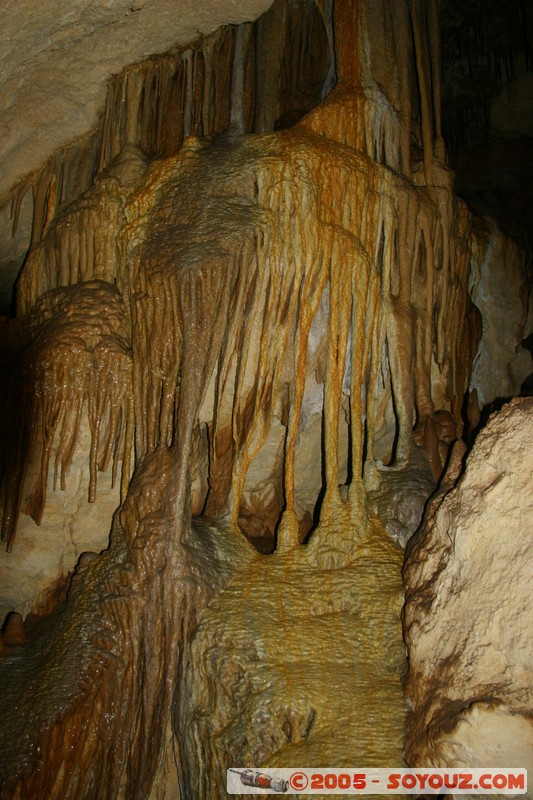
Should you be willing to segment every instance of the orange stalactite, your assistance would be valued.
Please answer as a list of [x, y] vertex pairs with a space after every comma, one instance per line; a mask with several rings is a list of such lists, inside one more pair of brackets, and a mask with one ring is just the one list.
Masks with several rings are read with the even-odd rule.
[[336, 64], [339, 85], [354, 88], [359, 88], [361, 84], [360, 34], [360, 22], [361, 4], [360, 0], [338, 0], [334, 5], [334, 20]]

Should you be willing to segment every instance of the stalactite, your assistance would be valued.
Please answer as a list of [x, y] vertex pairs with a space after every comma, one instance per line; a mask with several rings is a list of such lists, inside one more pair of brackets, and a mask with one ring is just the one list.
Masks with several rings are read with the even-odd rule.
[[321, 97], [322, 100], [331, 92], [335, 85], [336, 79], [336, 66], [334, 30], [333, 13], [333, 0], [317, 0], [317, 4], [323, 19], [327, 34], [329, 61], [329, 66], [327, 75], [324, 84]]
[[[395, 56], [397, 69], [394, 75], [399, 87], [388, 96], [372, 76], [372, 68], [367, 51], [369, 47], [364, 21], [371, 8], [370, 0], [361, 0], [355, 13], [345, 20], [343, 8], [336, 10], [339, 17], [337, 28], [342, 31], [343, 39], [337, 43], [337, 65], [338, 85], [324, 103], [307, 115], [300, 124], [331, 139], [342, 142], [408, 177], [418, 166], [413, 160], [410, 142], [413, 124], [412, 109], [419, 106], [421, 110], [420, 129], [421, 133], [425, 184], [433, 184], [433, 163], [435, 159], [442, 163], [446, 160], [441, 132], [440, 111], [440, 74], [437, 63], [439, 43], [437, 22], [438, 18], [437, 0], [427, 3], [420, 3], [416, 0], [398, 3], [388, 9], [391, 18], [390, 27], [386, 33], [386, 45]], [[413, 80], [418, 84], [417, 97], [412, 97]], [[359, 45], [350, 49], [347, 41], [359, 41]], [[413, 57], [416, 64], [413, 75]]]
[[[136, 396], [142, 398], [136, 412], [138, 455], [175, 441], [174, 411], [179, 398], [184, 330], [192, 330], [181, 316], [180, 291], [173, 278], [161, 277], [161, 248], [171, 250], [174, 263], [201, 264], [207, 253], [224, 253], [226, 281], [238, 272], [241, 276], [235, 284], [230, 339], [226, 338], [213, 377], [213, 407], [205, 412], [210, 422], [211, 457], [207, 506], [210, 514], [224, 514], [229, 508], [236, 525], [247, 472], [266, 441], [281, 399], [282, 383], [290, 388], [284, 461], [285, 509], [279, 533], [281, 550], [295, 544], [298, 538], [294, 499], [294, 456], [306, 372], [309, 330], [321, 298], [327, 290], [329, 318], [324, 410], [326, 506], [337, 496], [339, 481], [337, 442], [348, 352], [353, 498], [365, 472], [375, 472], [373, 445], [378, 372], [390, 369], [399, 429], [398, 462], [409, 461], [414, 445], [413, 425], [433, 415], [432, 374], [434, 360], [441, 366], [447, 386], [447, 407], [457, 418], [466, 386], [460, 351], [475, 335], [469, 327], [467, 231], [459, 234], [460, 205], [442, 201], [447, 189], [413, 189], [387, 169], [339, 145], [324, 146], [324, 140], [299, 130], [275, 139], [266, 137], [210, 149], [193, 142], [182, 152], [170, 177], [170, 165], [154, 171], [150, 191], [160, 212], [152, 231], [153, 249], [147, 251], [157, 270], [142, 270], [138, 255], [132, 255], [138, 273], [133, 327], [143, 337], [133, 349], [149, 353], [147, 360], [136, 358]], [[129, 208], [128, 238], [139, 242], [152, 212], [141, 199]], [[464, 244], [438, 269], [432, 244], [442, 230]], [[158, 307], [167, 335], [154, 336]], [[185, 189], [190, 184], [201, 187], [193, 204]], [[176, 238], [171, 249], [168, 239], [187, 229], [186, 244]], [[393, 291], [390, 275], [399, 268], [399, 287]], [[432, 342], [435, 329], [441, 354], [434, 355]], [[459, 340], [464, 344], [455, 352], [446, 343]], [[389, 367], [382, 365], [385, 337]], [[223, 458], [224, 470], [220, 472], [216, 458]], [[231, 172], [222, 165], [231, 159]], [[314, 218], [312, 235], [307, 223]], [[220, 225], [229, 232], [220, 237]]]
[[[274, 127], [278, 102], [278, 88], [280, 77], [282, 53], [285, 43], [287, 6], [282, 4], [274, 3], [271, 8], [257, 23], [257, 35], [255, 40], [257, 71], [257, 92], [255, 130], [260, 133], [271, 131]], [[267, 50], [271, 55], [268, 62], [260, 55]], [[267, 69], [268, 63], [272, 63], [275, 68]]]
[[17, 232], [20, 213], [22, 203], [26, 194], [29, 189], [27, 183], [23, 182], [16, 187], [11, 197], [10, 217], [12, 224], [11, 236], [14, 238]]
[[[177, 153], [187, 135], [209, 136], [223, 132], [230, 123], [231, 109], [242, 114], [239, 126], [246, 132], [264, 132], [291, 124], [319, 102], [325, 85], [332, 89], [334, 69], [331, 45], [331, 23], [327, 9], [321, 14], [311, 0], [301, 3], [277, 0], [272, 9], [254, 24], [245, 23], [235, 28], [222, 28], [189, 48], [170, 55], [156, 57], [127, 69], [111, 82], [103, 119], [100, 169], [105, 169], [127, 143], [138, 145], [150, 156], [169, 156]], [[306, 75], [306, 84], [299, 85], [300, 75]], [[240, 99], [231, 103], [236, 94]]]
[[241, 135], [246, 131], [244, 102], [245, 96], [245, 72], [249, 46], [251, 30], [249, 25], [240, 25], [236, 33], [234, 55], [232, 67], [231, 82], [230, 107], [230, 132], [237, 135]]
[[[53, 472], [53, 489], [59, 484], [63, 490], [78, 437], [82, 414], [87, 413], [91, 432], [89, 502], [95, 502], [97, 471], [107, 469], [111, 459], [115, 476], [118, 460], [129, 465], [130, 431], [131, 354], [129, 350], [124, 308], [117, 290], [102, 281], [90, 281], [75, 287], [44, 293], [19, 334], [26, 339], [22, 363], [12, 365], [12, 393], [19, 401], [4, 424], [17, 432], [14, 441], [5, 433], [6, 440], [10, 443], [2, 532], [9, 551], [13, 543], [24, 491], [26, 495], [25, 511], [39, 524], [44, 510], [51, 459]], [[34, 473], [27, 471], [32, 464]]]
[[[180, 156], [176, 175], [169, 176], [170, 162], [154, 166], [147, 187], [126, 207], [145, 170], [145, 161], [134, 145], [139, 138], [154, 148], [161, 141], [159, 97], [166, 98], [176, 77], [182, 89], [182, 130], [211, 130], [201, 110], [213, 111], [212, 57], [226, 49], [227, 31], [215, 33], [206, 44], [132, 68], [112, 83], [103, 127], [101, 165], [127, 144], [77, 205], [58, 211], [56, 172], [42, 173], [36, 230], [47, 229], [42, 242], [33, 248], [19, 282], [19, 309], [27, 312], [45, 290], [97, 279], [115, 282], [125, 296], [132, 290], [133, 351], [148, 355], [134, 359], [136, 459], [176, 440], [186, 323], [180, 315], [186, 300], [157, 264], [162, 247], [172, 248], [173, 258], [197, 265], [210, 242], [232, 262], [232, 275], [246, 264], [246, 280], [236, 277], [230, 339], [224, 340], [216, 373], [216, 406], [211, 409], [209, 487], [206, 508], [217, 516], [230, 510], [236, 525], [248, 469], [268, 438], [283, 384], [289, 388], [284, 463], [285, 512], [280, 529], [280, 548], [298, 541], [293, 462], [305, 381], [308, 333], [319, 303], [326, 292], [329, 304], [328, 352], [324, 385], [325, 505], [338, 501], [339, 469], [337, 447], [342, 398], [349, 394], [350, 477], [353, 498], [363, 477], [376, 476], [374, 442], [377, 374], [389, 374], [398, 428], [397, 462], [407, 462], [414, 446], [412, 427], [434, 413], [431, 383], [435, 363], [447, 386], [444, 400], [460, 428], [460, 410], [468, 367], [459, 367], [466, 340], [475, 341], [475, 325], [471, 332], [467, 293], [468, 229], [458, 229], [461, 212], [451, 198], [448, 175], [432, 171], [430, 189], [415, 189], [394, 174], [402, 162], [397, 111], [373, 88], [364, 87], [362, 67], [353, 46], [361, 20], [341, 4], [342, 37], [337, 42], [339, 88], [299, 124], [293, 138], [258, 139], [270, 159], [251, 168], [251, 145], [228, 150], [245, 171], [245, 191], [217, 167], [225, 159], [225, 143], [215, 147], [213, 156], [193, 138]], [[255, 32], [244, 26], [236, 36], [241, 43], [233, 57], [233, 121], [241, 131], [250, 112], [244, 95], [252, 35], [260, 43], [266, 35], [261, 23]], [[290, 9], [282, 4], [269, 13], [280, 44], [272, 66], [260, 68], [271, 94], [282, 76], [283, 30]], [[243, 220], [258, 212], [262, 221], [235, 251], [219, 243], [215, 225], [242, 232]], [[431, 116], [429, 61], [420, 35], [415, 35], [419, 83], [426, 96], [425, 118]], [[156, 204], [162, 208], [150, 229], [152, 271], [141, 268], [137, 247]], [[327, 6], [311, 13], [304, 5], [295, 16], [300, 30], [329, 16]], [[410, 11], [420, 29], [426, 24], [423, 10], [414, 4]], [[308, 237], [307, 220], [321, 210], [314, 237]], [[219, 186], [203, 177], [212, 157]], [[192, 206], [187, 186], [206, 186]], [[310, 55], [302, 33], [298, 59]], [[187, 234], [183, 244], [176, 241], [171, 225]], [[98, 406], [89, 406], [91, 425], [95, 431]], [[164, 320], [160, 340], [153, 335], [159, 319]], [[292, 148], [309, 159], [308, 165], [290, 154]], [[427, 171], [416, 179], [423, 185], [429, 181]], [[246, 310], [244, 325], [237, 321], [243, 306]], [[268, 113], [271, 124], [276, 114], [273, 104]], [[440, 241], [442, 253], [434, 251], [433, 241]], [[94, 477], [95, 453], [91, 452], [91, 472]], [[456, 254], [446, 247], [453, 240]]]
[[441, 97], [441, 45], [440, 24], [441, 0], [437, 0], [429, 4], [427, 26], [428, 45], [431, 68], [432, 106], [434, 118], [435, 140], [436, 155], [442, 158], [444, 145], [442, 138], [441, 108], [442, 104]]
[[[102, 121], [98, 130], [56, 153], [41, 170], [25, 179], [12, 193], [12, 219], [15, 232], [20, 201], [29, 187], [33, 191], [34, 209], [30, 255], [33, 260], [53, 217], [68, 214], [68, 205], [90, 189], [96, 176], [106, 171], [128, 145], [139, 148], [149, 157], [168, 157], [178, 152], [187, 136], [215, 136], [230, 126], [232, 88], [230, 76], [242, 74], [241, 100], [234, 106], [234, 113], [243, 113], [239, 125], [243, 132], [266, 131], [291, 125], [317, 104], [334, 83], [331, 21], [328, 12], [320, 13], [312, 0], [296, 4], [290, 0], [276, 0], [268, 22], [244, 23], [236, 28], [224, 27], [190, 47], [131, 66], [110, 80]], [[38, 290], [18, 308], [26, 313], [40, 293], [87, 277], [73, 273], [67, 276], [65, 264], [56, 271], [48, 266], [48, 255], [36, 272], [50, 273], [39, 283]], [[248, 41], [241, 54], [240, 43], [244, 36]]]
[[[420, 100], [421, 121], [420, 119], [425, 180], [428, 185], [433, 184], [433, 151], [434, 135], [431, 93], [431, 79], [428, 48], [429, 44], [423, 28], [424, 20], [421, 10], [422, 6], [420, 0], [411, 0], [411, 19], [413, 32], [418, 84]], [[433, 4], [434, 0], [430, 0], [429, 7]]]
[[[144, 156], [135, 147], [127, 147], [75, 205], [69, 205], [55, 215], [45, 216], [41, 225], [46, 222], [46, 234], [40, 243], [31, 249], [17, 284], [17, 309], [20, 314], [29, 313], [35, 302], [44, 292], [58, 288], [96, 279], [118, 284], [122, 292], [128, 288], [127, 278], [117, 243], [125, 201], [144, 171], [146, 164]], [[46, 202], [44, 197], [34, 202], [45, 207], [40, 209], [46, 215]], [[50, 181], [54, 180], [53, 172]]]

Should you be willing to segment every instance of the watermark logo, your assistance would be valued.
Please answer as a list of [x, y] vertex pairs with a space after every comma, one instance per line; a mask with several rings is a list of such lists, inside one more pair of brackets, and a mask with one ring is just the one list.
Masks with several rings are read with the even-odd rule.
[[254, 792], [243, 792], [243, 787], [251, 787], [252, 789], [267, 790], [274, 793], [286, 793], [289, 787], [289, 779], [274, 776], [249, 768], [240, 770], [236, 769], [228, 769], [228, 787], [230, 782], [236, 783], [231, 774], [239, 775], [240, 781], [239, 787], [240, 791], [238, 792], [227, 790], [231, 793], [256, 793]]
[[458, 768], [442, 769], [426, 768], [402, 769], [318, 768], [285, 768], [259, 769], [234, 767], [227, 770], [227, 794], [240, 794], [333, 795], [381, 794], [446, 795], [476, 794], [483, 795], [524, 795], [527, 791], [527, 770], [522, 768]]

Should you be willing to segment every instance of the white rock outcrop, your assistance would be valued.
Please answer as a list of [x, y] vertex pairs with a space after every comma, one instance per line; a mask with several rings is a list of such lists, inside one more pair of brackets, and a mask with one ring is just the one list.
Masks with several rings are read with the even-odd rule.
[[467, 461], [465, 473], [454, 489], [433, 503], [423, 527], [411, 545], [403, 572], [406, 584], [405, 631], [410, 663], [407, 692], [411, 704], [406, 756], [410, 765], [489, 767], [525, 767], [533, 771], [533, 640], [533, 451], [531, 447], [533, 427], [533, 397], [512, 400], [483, 428]]

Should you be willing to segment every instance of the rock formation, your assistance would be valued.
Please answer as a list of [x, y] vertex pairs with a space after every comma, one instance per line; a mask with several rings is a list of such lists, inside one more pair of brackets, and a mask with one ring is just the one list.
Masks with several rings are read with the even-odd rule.
[[[1, 426], [5, 484], [2, 567], [14, 575], [1, 602], [11, 613], [4, 626], [0, 670], [2, 719], [1, 798], [224, 798], [225, 769], [238, 763], [290, 766], [294, 763], [401, 765], [405, 716], [402, 683], [406, 670], [400, 623], [402, 547], [419, 525], [427, 499], [438, 484], [444, 493], [461, 469], [464, 403], [481, 334], [481, 318], [469, 295], [472, 266], [484, 264], [496, 247], [523, 271], [524, 264], [495, 228], [483, 237], [452, 188], [440, 123], [438, 2], [278, 0], [257, 23], [222, 29], [187, 49], [132, 66], [111, 81], [100, 127], [63, 157], [59, 153], [13, 193], [14, 226], [29, 184], [33, 187], [32, 246], [17, 283], [17, 318], [6, 323], [2, 355], [9, 399]], [[66, 532], [70, 555], [57, 535], [48, 576], [34, 568], [34, 590], [27, 590], [29, 551], [51, 531]], [[422, 674], [409, 734], [415, 742], [433, 710]], [[81, 493], [100, 510], [91, 542], [80, 536], [86, 509]], [[55, 594], [62, 598], [51, 618], [21, 615], [53, 606]], [[408, 759], [418, 760], [417, 744], [409, 744]], [[517, 709], [506, 695], [504, 713]]]
[[[156, 52], [163, 53], [177, 45], [187, 45], [200, 35], [207, 35], [223, 23], [240, 23], [262, 14], [270, 4], [268, 0], [250, 0], [235, 5], [216, 0], [208, 0], [199, 6], [187, 0], [178, 4], [164, 0], [133, 0], [110, 0], [104, 3], [92, 3], [87, 0], [76, 0], [66, 8], [60, 1], [54, 0], [48, 7], [28, 6], [21, 10], [16, 0], [7, 0], [0, 10], [0, 22], [6, 44], [1, 57], [2, 75], [2, 151], [9, 167], [3, 170], [0, 185], [0, 198], [19, 180], [37, 170], [55, 151], [83, 135], [96, 123], [109, 76], [131, 63], [142, 60]], [[19, 118], [26, 119], [26, 125], [20, 125]], [[39, 136], [31, 135], [36, 128]]]
[[508, 403], [482, 430], [468, 459], [465, 473], [454, 489], [435, 501], [421, 530], [411, 541], [404, 571], [407, 592], [404, 616], [410, 667], [407, 686], [410, 714], [406, 757], [412, 765], [459, 766], [519, 766], [533, 769], [532, 683], [531, 600], [533, 528], [531, 523], [533, 460], [530, 443], [533, 420], [533, 400], [529, 398]]

